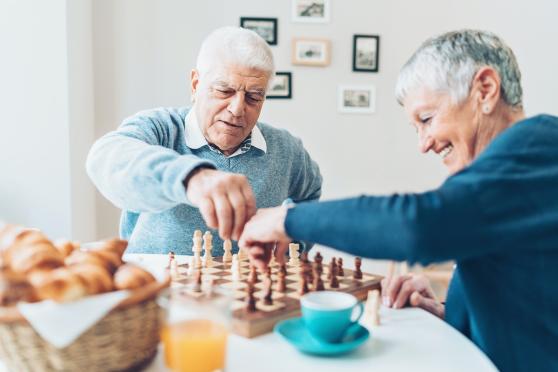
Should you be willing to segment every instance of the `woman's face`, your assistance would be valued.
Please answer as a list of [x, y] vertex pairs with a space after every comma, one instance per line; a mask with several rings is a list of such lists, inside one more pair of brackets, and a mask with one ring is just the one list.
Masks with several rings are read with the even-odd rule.
[[433, 151], [441, 156], [443, 162], [451, 174], [456, 173], [471, 163], [478, 153], [476, 144], [479, 136], [479, 113], [471, 97], [458, 105], [451, 102], [451, 96], [425, 88], [418, 88], [408, 94], [403, 103], [405, 110], [417, 132], [419, 139], [419, 148], [422, 153]]

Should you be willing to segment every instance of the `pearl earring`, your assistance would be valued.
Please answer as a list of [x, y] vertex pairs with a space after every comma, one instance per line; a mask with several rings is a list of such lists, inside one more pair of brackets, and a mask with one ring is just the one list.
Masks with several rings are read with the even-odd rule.
[[486, 114], [488, 114], [490, 110], [490, 107], [488, 105], [484, 105], [483, 108], [483, 112]]

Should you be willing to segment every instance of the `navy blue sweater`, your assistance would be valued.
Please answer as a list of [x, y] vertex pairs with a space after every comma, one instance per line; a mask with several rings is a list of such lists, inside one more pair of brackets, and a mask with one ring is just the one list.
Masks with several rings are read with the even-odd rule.
[[466, 335], [488, 355], [498, 368], [504, 371], [558, 371], [558, 117], [540, 115], [517, 123], [498, 135], [471, 165], [447, 179], [440, 188], [425, 193], [396, 195], [381, 197], [368, 196], [318, 203], [305, 203], [289, 210], [285, 224], [286, 232], [294, 239], [312, 241], [369, 258], [405, 260], [424, 264], [452, 259], [457, 261], [457, 269], [451, 284], [446, 304], [446, 320]]

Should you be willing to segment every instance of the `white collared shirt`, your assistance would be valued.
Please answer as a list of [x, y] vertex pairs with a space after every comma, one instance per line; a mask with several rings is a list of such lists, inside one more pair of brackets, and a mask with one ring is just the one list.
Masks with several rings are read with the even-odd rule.
[[[192, 149], [197, 149], [207, 145], [211, 147], [201, 131], [195, 112], [195, 105], [189, 111], [185, 118], [185, 141], [187, 146]], [[252, 129], [251, 136], [251, 145], [261, 150], [265, 153], [267, 149], [266, 141], [257, 125]], [[249, 150], [250, 147], [240, 146], [234, 153], [229, 156], [225, 156], [228, 158], [242, 154]]]

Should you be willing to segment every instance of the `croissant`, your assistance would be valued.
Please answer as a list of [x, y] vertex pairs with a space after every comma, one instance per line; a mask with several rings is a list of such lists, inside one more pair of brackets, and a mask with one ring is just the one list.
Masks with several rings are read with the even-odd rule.
[[114, 281], [116, 289], [122, 290], [123, 289], [134, 289], [142, 287], [148, 284], [156, 281], [152, 274], [141, 268], [132, 264], [128, 263], [121, 266], [116, 272], [114, 276]]
[[116, 253], [121, 258], [127, 248], [128, 242], [125, 240], [123, 240], [116, 238], [110, 239], [103, 241], [98, 242], [88, 245], [89, 250], [94, 251], [110, 251]]
[[89, 295], [97, 294], [112, 291], [114, 286], [112, 277], [108, 271], [100, 266], [88, 263], [80, 263], [68, 267], [69, 271], [79, 276], [85, 284]]
[[26, 273], [34, 269], [41, 268], [55, 268], [63, 265], [64, 261], [60, 252], [48, 241], [43, 241], [41, 240], [34, 243], [15, 243], [10, 247], [6, 253], [6, 262], [13, 271], [17, 272]]
[[61, 253], [64, 258], [68, 257], [74, 250], [79, 249], [79, 243], [66, 240], [58, 240], [54, 242], [54, 244], [55, 248]]
[[114, 273], [119, 266], [123, 263], [120, 257], [116, 253], [107, 251], [80, 251], [76, 250], [65, 259], [65, 264], [69, 266], [74, 264], [85, 263], [93, 264], [101, 267], [105, 269], [110, 273]]
[[10, 270], [2, 270], [0, 273], [0, 306], [11, 306], [20, 301], [32, 302], [37, 300], [34, 289], [23, 274], [14, 272]]
[[76, 274], [65, 268], [59, 268], [50, 272], [44, 281], [35, 286], [35, 292], [40, 300], [51, 299], [60, 302], [74, 301], [87, 295], [87, 287], [83, 280]]

